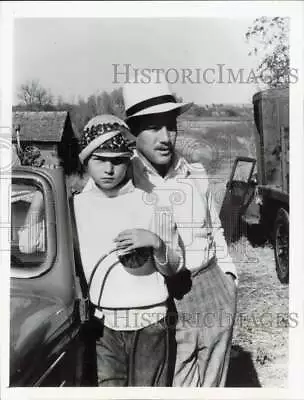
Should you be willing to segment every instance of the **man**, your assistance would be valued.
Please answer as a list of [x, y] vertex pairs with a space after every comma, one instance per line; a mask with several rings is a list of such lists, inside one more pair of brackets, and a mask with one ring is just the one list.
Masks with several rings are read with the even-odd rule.
[[136, 83], [129, 83], [124, 86], [124, 98], [127, 117], [126, 121], [136, 137], [136, 153], [133, 159], [133, 174], [135, 185], [144, 190], [147, 194], [143, 200], [154, 204], [161, 238], [166, 235], [166, 221], [171, 218], [176, 224], [183, 242], [186, 267], [191, 277], [191, 282], [186, 280], [186, 273], [168, 285], [174, 295], [177, 314], [176, 335], [177, 350], [173, 386], [225, 386], [236, 307], [236, 269], [227, 251], [227, 246], [204, 168], [199, 164], [190, 164], [175, 151], [177, 131], [177, 117], [192, 105], [188, 103], [176, 103], [164, 78], [158, 76], [157, 80], [152, 80], [148, 83], [141, 83], [140, 77]]

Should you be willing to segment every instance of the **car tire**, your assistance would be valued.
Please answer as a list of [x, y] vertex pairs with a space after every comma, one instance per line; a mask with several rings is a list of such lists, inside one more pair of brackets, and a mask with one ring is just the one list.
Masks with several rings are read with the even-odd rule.
[[280, 208], [277, 213], [276, 219], [274, 225], [274, 248], [276, 267], [276, 271], [279, 281], [284, 284], [289, 284], [289, 214], [284, 208]]

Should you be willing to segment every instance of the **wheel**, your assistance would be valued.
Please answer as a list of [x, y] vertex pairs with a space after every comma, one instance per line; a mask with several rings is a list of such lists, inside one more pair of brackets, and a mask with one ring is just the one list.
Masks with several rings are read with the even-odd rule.
[[289, 281], [289, 214], [284, 208], [280, 208], [278, 211], [274, 226], [274, 248], [276, 267], [277, 276], [281, 283], [287, 284]]

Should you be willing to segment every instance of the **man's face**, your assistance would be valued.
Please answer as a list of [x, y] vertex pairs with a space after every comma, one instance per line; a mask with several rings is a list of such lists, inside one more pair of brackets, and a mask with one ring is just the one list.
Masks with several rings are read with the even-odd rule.
[[137, 150], [143, 154], [151, 163], [157, 166], [165, 166], [170, 164], [175, 147], [177, 131], [176, 122], [176, 112], [171, 112], [169, 113], [157, 114], [153, 115], [153, 114], [137, 117], [134, 126], [134, 133], [137, 137], [136, 144]]
[[129, 162], [129, 158], [123, 157], [104, 157], [97, 155], [92, 155], [89, 159], [87, 165], [89, 175], [92, 177], [98, 187], [99, 186], [103, 190], [107, 191], [112, 189], [118, 186], [123, 181], [126, 176], [127, 169]]

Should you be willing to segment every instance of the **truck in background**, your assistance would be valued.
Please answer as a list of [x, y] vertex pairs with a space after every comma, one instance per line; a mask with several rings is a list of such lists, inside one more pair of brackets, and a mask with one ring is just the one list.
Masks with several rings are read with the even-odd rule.
[[282, 283], [289, 283], [289, 88], [270, 89], [256, 93], [253, 97], [253, 104], [255, 128], [256, 159], [248, 157], [237, 157], [234, 163], [221, 209], [220, 216], [225, 233], [228, 242], [233, 242], [239, 237], [243, 226], [258, 225], [262, 233], [266, 235], [273, 244], [277, 276]]

